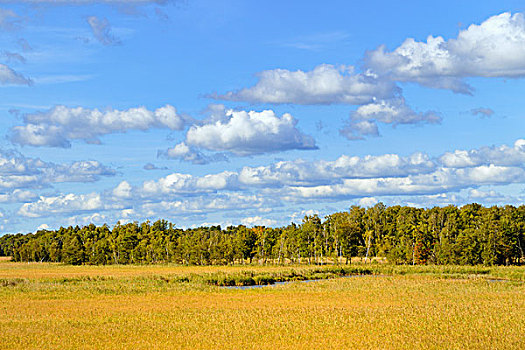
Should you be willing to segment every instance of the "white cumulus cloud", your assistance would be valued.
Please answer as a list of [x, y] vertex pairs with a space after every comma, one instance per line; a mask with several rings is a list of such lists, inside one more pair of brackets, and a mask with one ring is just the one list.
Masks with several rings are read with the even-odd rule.
[[[510, 146], [501, 145], [463, 151], [459, 150], [434, 157], [421, 153], [404, 156], [396, 154], [370, 155], [362, 157], [343, 155], [334, 160], [305, 161], [301, 160], [277, 162], [266, 166], [245, 167], [238, 171], [227, 171], [197, 176], [183, 173], [175, 173], [134, 186], [125, 180], [113, 188], [99, 193], [77, 194], [62, 194], [35, 198], [35, 194], [17, 189], [0, 193], [0, 201], [5, 203], [24, 202], [17, 213], [23, 217], [61, 217], [90, 218], [95, 213], [108, 220], [114, 222], [118, 219], [135, 220], [163, 217], [169, 219], [195, 217], [201, 222], [214, 213], [235, 213], [232, 220], [245, 219], [244, 224], [270, 226], [261, 213], [267, 213], [280, 206], [294, 206], [295, 210], [310, 209], [302, 207], [310, 203], [353, 201], [363, 206], [369, 206], [385, 199], [391, 203], [415, 205], [437, 205], [466, 203], [473, 200], [485, 203], [519, 202], [521, 198], [501, 195], [491, 188], [513, 184], [519, 187], [525, 185], [525, 163], [523, 159], [525, 140], [520, 139]], [[21, 175], [30, 174], [34, 167], [24, 168], [24, 163], [8, 162], [6, 168]]]
[[229, 92], [215, 97], [219, 99], [239, 101], [246, 101], [254, 103], [299, 104], [307, 105], [316, 104], [350, 104], [357, 105], [369, 103], [376, 99], [383, 99], [390, 98], [397, 94], [398, 90], [394, 83], [388, 80], [378, 79], [376, 75], [362, 74], [355, 74], [352, 66], [342, 66], [338, 67], [327, 64], [322, 64], [309, 71], [291, 71], [284, 69], [279, 69], [264, 71], [258, 74], [259, 81], [252, 87], [233, 92]]
[[38, 158], [34, 158], [26, 157], [15, 151], [0, 150], [0, 188], [12, 189], [33, 188], [46, 187], [53, 183], [70, 182], [93, 182], [98, 180], [103, 176], [114, 176], [116, 171], [96, 161], [79, 161], [67, 164], [57, 164], [43, 161]]
[[0, 193], [0, 203], [19, 203], [30, 202], [35, 200], [38, 199], [38, 195], [35, 193], [31, 191], [18, 189], [16, 189], [11, 192], [4, 193]]
[[48, 197], [41, 196], [38, 201], [30, 203], [26, 203], [22, 205], [17, 214], [28, 217], [37, 217], [48, 216], [54, 214], [58, 214], [73, 213], [91, 211], [102, 210], [107, 207], [99, 194], [95, 193], [87, 194], [75, 194], [72, 193], [63, 195]]
[[187, 131], [186, 142], [190, 145], [214, 151], [227, 151], [239, 155], [247, 155], [294, 149], [316, 149], [315, 141], [312, 137], [304, 134], [296, 128], [297, 121], [291, 115], [287, 113], [279, 117], [271, 110], [266, 110], [261, 112], [249, 111], [251, 112], [229, 110], [226, 115], [231, 118], [226, 122], [218, 121], [216, 123], [199, 126], [193, 126]]
[[345, 123], [344, 127], [339, 130], [339, 134], [350, 140], [364, 140], [366, 136], [379, 136], [379, 131], [378, 126], [376, 122], [372, 120], [349, 120]]
[[479, 25], [473, 24], [466, 29], [461, 31], [455, 39], [446, 40], [440, 36], [435, 37], [429, 36], [425, 42], [419, 42], [411, 38], [407, 40], [393, 51], [388, 51], [383, 45], [375, 50], [368, 52], [365, 59], [366, 67], [383, 76], [387, 76], [396, 81], [411, 81], [430, 87], [448, 89], [461, 93], [471, 93], [472, 89], [464, 80], [465, 77], [521, 77], [525, 75], [525, 21], [522, 13], [513, 14], [506, 12], [489, 18]]
[[252, 209], [260, 208], [272, 205], [276, 206], [276, 201], [267, 197], [252, 194], [234, 193], [226, 193], [203, 197], [199, 197], [168, 201], [162, 201], [154, 203], [146, 203], [141, 206], [140, 211], [146, 216], [157, 216], [162, 213], [167, 217], [178, 216], [188, 214], [198, 214], [225, 211]]
[[366, 156], [362, 157], [343, 155], [333, 161], [322, 160], [313, 162], [309, 162], [301, 160], [278, 162], [269, 166], [251, 167], [244, 167], [239, 174], [239, 179], [242, 184], [254, 186], [306, 185], [310, 186], [322, 183], [330, 183], [339, 182], [343, 179], [350, 178], [399, 177], [413, 174], [428, 173], [435, 170], [436, 165], [427, 155], [420, 153], [416, 153], [405, 158], [395, 154], [388, 154], [377, 156]]
[[147, 197], [154, 197], [172, 195], [178, 195], [214, 192], [220, 190], [233, 189], [237, 187], [237, 173], [226, 171], [215, 174], [210, 174], [198, 177], [187, 174], [174, 173], [162, 178], [155, 180], [145, 181], [139, 191], [140, 194]]
[[317, 149], [314, 138], [300, 131], [296, 126], [297, 120], [287, 113], [279, 117], [271, 109], [260, 112], [252, 111], [238, 111], [230, 110], [225, 112], [225, 118], [215, 118], [209, 122], [202, 125], [192, 125], [186, 135], [186, 140], [165, 151], [161, 151], [159, 154], [174, 159], [180, 159], [198, 164], [204, 164], [214, 160], [224, 160], [224, 155], [217, 153], [209, 156], [203, 154], [200, 150], [219, 152], [225, 152], [239, 156], [244, 156], [298, 149], [303, 150], [310, 150]]
[[447, 152], [440, 157], [440, 160], [444, 166], [458, 168], [479, 166], [480, 165], [489, 165], [491, 164], [503, 166], [525, 166], [525, 139], [518, 139], [511, 148], [506, 145], [487, 147], [482, 147], [478, 149], [468, 150], [456, 150], [453, 152]]
[[46, 112], [23, 115], [24, 125], [13, 127], [10, 137], [12, 142], [23, 145], [58, 147], [71, 147], [71, 140], [83, 140], [89, 143], [100, 143], [99, 137], [111, 133], [121, 133], [131, 130], [146, 130], [154, 128], [165, 128], [173, 130], [183, 130], [190, 118], [178, 114], [175, 108], [170, 105], [151, 111], [143, 107], [120, 110], [109, 109], [103, 112], [97, 109], [89, 109], [81, 107], [71, 108], [64, 106], [57, 106]]
[[226, 161], [227, 157], [223, 153], [218, 153], [206, 155], [194, 147], [189, 147], [185, 142], [181, 142], [173, 147], [163, 151], [158, 151], [158, 156], [167, 158], [172, 159], [178, 159], [195, 164], [201, 164], [199, 165], [207, 164], [211, 162]]
[[364, 136], [379, 136], [379, 133], [377, 124], [378, 122], [395, 126], [401, 124], [420, 124], [424, 123], [433, 124], [440, 123], [442, 119], [438, 113], [433, 111], [421, 112], [416, 112], [405, 103], [405, 98], [398, 97], [393, 99], [376, 101], [365, 105], [359, 106], [356, 111], [352, 112], [349, 119], [344, 127], [340, 130], [340, 134], [350, 140], [359, 140], [364, 139]]
[[424, 122], [425, 123], [437, 123], [441, 122], [441, 117], [435, 112], [431, 111], [423, 113], [414, 111], [408, 106], [406, 104], [404, 98], [396, 98], [398, 99], [383, 100], [368, 104], [358, 107], [356, 111], [352, 113], [352, 120], [373, 120], [388, 124], [398, 125], [399, 124], [412, 124]]
[[247, 226], [251, 227], [256, 226], [264, 226], [269, 227], [273, 226], [277, 223], [274, 219], [263, 218], [259, 216], [256, 216], [252, 217], [248, 217], [241, 219], [241, 224]]

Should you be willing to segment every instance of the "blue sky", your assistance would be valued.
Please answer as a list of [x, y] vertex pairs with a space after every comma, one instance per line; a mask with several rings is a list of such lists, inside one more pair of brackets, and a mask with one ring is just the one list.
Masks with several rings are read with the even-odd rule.
[[310, 214], [324, 215], [356, 205], [369, 206], [378, 202], [426, 207], [477, 202], [486, 205], [522, 204], [525, 196], [525, 19], [522, 1], [443, 1], [436, 4], [420, 1], [315, 2], [295, 1], [92, 1], [0, 0], [0, 134], [0, 233], [14, 233], [62, 226], [167, 219], [182, 227], [216, 224], [284, 225]]

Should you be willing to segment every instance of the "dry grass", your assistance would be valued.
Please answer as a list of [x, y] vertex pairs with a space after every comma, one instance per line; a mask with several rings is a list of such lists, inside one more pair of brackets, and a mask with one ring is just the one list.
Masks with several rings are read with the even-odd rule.
[[[48, 263], [40, 263], [36, 262], [26, 263], [22, 263], [6, 261], [4, 262], [0, 261], [0, 278], [63, 278], [61, 277], [72, 278], [86, 276], [127, 277], [142, 276], [151, 276], [167, 274], [174, 275], [200, 274], [209, 273], [232, 273], [246, 271], [248, 270], [270, 272], [282, 270], [285, 267], [274, 265], [269, 266], [257, 265], [215, 266], [186, 266], [161, 264], [157, 265], [92, 265], [78, 266]], [[315, 266], [304, 265], [300, 268], [307, 269], [315, 269]]]
[[284, 267], [213, 267], [133, 266], [78, 267], [47, 264], [22, 264], [0, 262], [0, 278], [14, 283], [0, 286], [0, 343], [2, 349], [20, 348], [105, 349], [230, 348], [266, 349], [327, 348], [396, 349], [417, 348], [440, 349], [496, 349], [525, 348], [525, 286], [522, 281], [494, 282], [487, 275], [513, 276], [525, 273], [524, 268], [496, 269], [489, 274], [474, 274], [477, 270], [451, 268], [450, 278], [440, 278], [431, 268], [423, 269], [398, 268], [404, 275], [341, 278], [310, 283], [298, 282], [277, 286], [245, 290], [220, 288], [199, 283], [198, 279], [183, 283], [163, 280], [163, 276], [217, 273], [236, 273], [249, 269], [260, 272], [279, 271]]

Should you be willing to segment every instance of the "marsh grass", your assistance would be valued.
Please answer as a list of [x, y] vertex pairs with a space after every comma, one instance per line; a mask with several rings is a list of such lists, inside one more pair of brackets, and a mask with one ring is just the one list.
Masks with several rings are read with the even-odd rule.
[[[130, 349], [166, 349], [171, 348], [212, 349], [274, 349], [321, 348], [396, 349], [417, 348], [440, 349], [525, 349], [525, 267], [397, 266], [378, 264], [339, 266], [244, 266], [222, 267], [146, 266], [75, 267], [49, 264], [18, 264], [0, 261], [0, 343], [2, 349]], [[284, 278], [291, 282], [270, 287], [244, 290], [221, 288], [222, 283], [241, 283], [270, 284]], [[313, 283], [293, 282], [314, 277], [322, 280]], [[360, 278], [337, 278], [337, 276], [361, 273]], [[499, 284], [493, 280], [505, 280]]]

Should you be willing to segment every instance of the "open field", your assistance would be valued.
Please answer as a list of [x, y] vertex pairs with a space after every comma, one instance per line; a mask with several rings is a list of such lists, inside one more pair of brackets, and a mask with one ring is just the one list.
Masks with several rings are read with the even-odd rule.
[[525, 267], [462, 267], [366, 265], [357, 268], [373, 270], [374, 275], [331, 279], [314, 282], [297, 282], [251, 289], [229, 289], [208, 284], [217, 276], [229, 276], [235, 280], [239, 276], [276, 276], [294, 271], [298, 275], [311, 273], [320, 266], [280, 266], [191, 267], [162, 265], [136, 266], [73, 266], [32, 263], [14, 263], [3, 260], [0, 264], [0, 343], [2, 349], [19, 348], [160, 348], [395, 348], [464, 349], [493, 348], [498, 349], [525, 348]]

